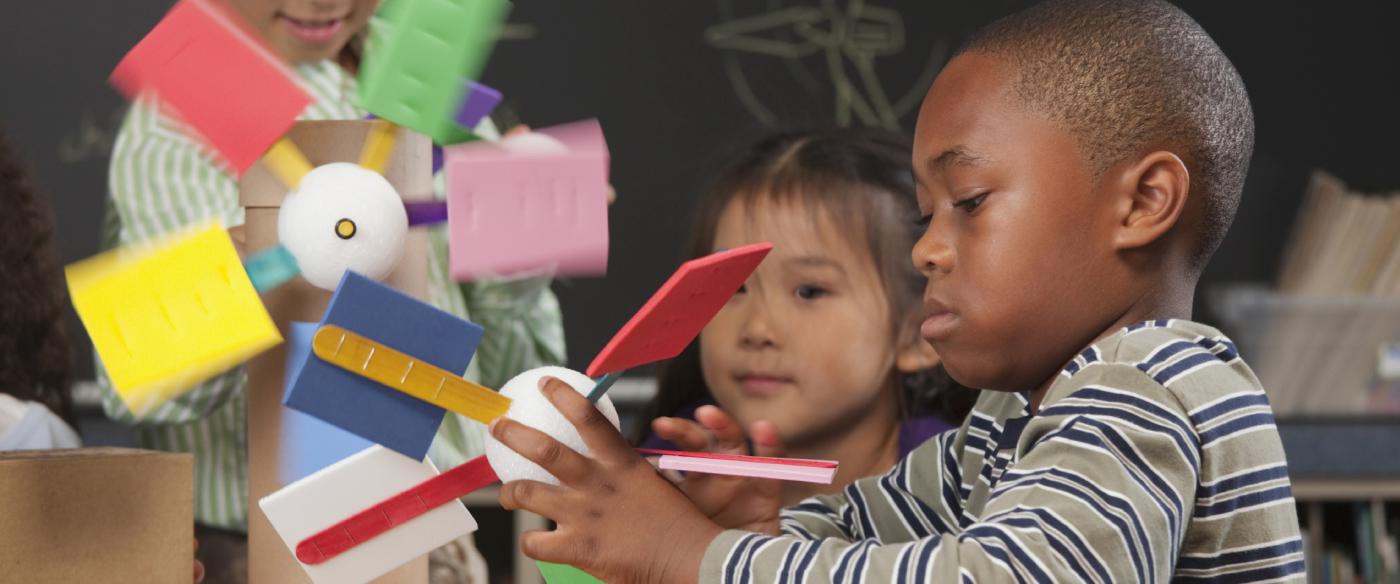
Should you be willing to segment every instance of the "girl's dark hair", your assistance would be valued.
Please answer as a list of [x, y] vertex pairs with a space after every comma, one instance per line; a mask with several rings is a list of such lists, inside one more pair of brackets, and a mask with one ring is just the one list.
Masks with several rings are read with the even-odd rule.
[[[917, 339], [916, 315], [920, 313], [924, 278], [914, 269], [909, 253], [920, 234], [911, 163], [912, 146], [904, 135], [886, 130], [837, 128], [770, 134], [751, 143], [722, 171], [698, 202], [686, 258], [696, 258], [713, 252], [714, 236], [722, 211], [734, 200], [751, 206], [758, 202], [795, 203], [811, 212], [829, 217], [844, 234], [859, 234], [876, 266], [889, 306], [890, 326], [901, 344]], [[634, 438], [639, 444], [650, 434], [649, 421], [711, 397], [701, 372], [698, 342], [692, 342], [680, 356], [660, 365], [657, 394], [645, 408]], [[912, 374], [901, 374], [899, 398], [901, 418], [934, 414], [956, 424], [966, 416], [977, 393], [956, 385], [940, 366]]]
[[66, 292], [54, 247], [54, 221], [51, 209], [37, 192], [26, 168], [4, 135], [0, 131], [0, 204], [4, 210], [0, 214], [0, 390], [19, 399], [40, 402], [76, 428], [70, 395], [71, 355], [63, 320], [66, 303]]

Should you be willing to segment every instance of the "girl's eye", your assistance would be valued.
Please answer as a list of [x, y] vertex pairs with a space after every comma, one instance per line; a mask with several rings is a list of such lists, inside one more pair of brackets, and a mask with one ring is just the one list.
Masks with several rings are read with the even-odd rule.
[[747, 289], [747, 288], [746, 284], [741, 284], [739, 288], [735, 293], [735, 295], [742, 294], [746, 293]]
[[920, 216], [914, 223], [915, 227], [927, 228], [931, 222], [933, 215], [931, 213]]
[[978, 208], [985, 200], [989, 193], [982, 193], [957, 202], [953, 206], [961, 209], [965, 212], [970, 214]]
[[812, 300], [827, 295], [828, 291], [817, 286], [811, 285], [801, 285], [794, 291], [799, 298], [806, 300]]

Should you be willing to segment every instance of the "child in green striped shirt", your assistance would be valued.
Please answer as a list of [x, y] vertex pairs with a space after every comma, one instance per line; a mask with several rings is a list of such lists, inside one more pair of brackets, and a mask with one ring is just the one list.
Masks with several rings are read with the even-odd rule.
[[[177, 122], [161, 114], [156, 104], [144, 99], [134, 103], [119, 132], [112, 155], [109, 178], [110, 196], [103, 240], [108, 248], [147, 240], [211, 218], [233, 227], [244, 223], [235, 178]], [[134, 425], [140, 446], [196, 454], [196, 520], [202, 525], [235, 532], [246, 532], [247, 496], [246, 375], [241, 367], [223, 373], [143, 416], [134, 416], [114, 393], [99, 362], [97, 379], [104, 390], [104, 406], [109, 417]], [[561, 364], [565, 359], [561, 315], [547, 278], [457, 284], [448, 274], [446, 233], [439, 227], [431, 229], [428, 259], [428, 298], [432, 305], [482, 325], [487, 330], [465, 376], [495, 388], [519, 372], [537, 366]], [[362, 35], [377, 4], [374, 0], [342, 0], [310, 3], [287, 0], [239, 0], [230, 3], [292, 67], [315, 101], [302, 113], [301, 120], [361, 120], [368, 114], [357, 104], [355, 75]], [[430, 458], [443, 469], [482, 454], [482, 426], [455, 414], [448, 414], [430, 451]], [[490, 140], [498, 135], [488, 119], [476, 131]]]

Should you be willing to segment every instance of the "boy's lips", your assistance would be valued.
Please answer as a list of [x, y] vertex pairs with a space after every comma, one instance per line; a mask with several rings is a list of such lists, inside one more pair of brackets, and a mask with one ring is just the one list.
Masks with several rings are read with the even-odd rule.
[[924, 304], [925, 310], [925, 318], [920, 327], [921, 336], [928, 341], [936, 341], [946, 339], [956, 325], [959, 317], [946, 307], [942, 302], [932, 298], [925, 298]]
[[793, 379], [787, 376], [762, 372], [739, 372], [734, 377], [738, 383], [741, 391], [744, 395], [752, 397], [765, 397], [773, 395], [792, 384]]
[[332, 40], [345, 24], [348, 14], [339, 17], [326, 19], [309, 19], [295, 18], [289, 15], [278, 12], [277, 17], [295, 37], [305, 42], [315, 44], [324, 43]]

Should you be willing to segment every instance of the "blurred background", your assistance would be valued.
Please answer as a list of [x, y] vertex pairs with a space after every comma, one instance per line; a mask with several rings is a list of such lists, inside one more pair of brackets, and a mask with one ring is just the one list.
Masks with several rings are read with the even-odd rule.
[[[1279, 414], [1315, 579], [1396, 581], [1400, 511], [1400, 242], [1400, 39], [1393, 31], [1400, 10], [1394, 4], [1357, 1], [1293, 3], [1178, 1], [1214, 37], [1238, 68], [1252, 96], [1257, 128], [1254, 157], [1235, 225], [1203, 278], [1195, 317], [1232, 335], [1263, 381]], [[882, 126], [912, 131], [920, 99], [951, 51], [971, 30], [1029, 3], [1020, 1], [950, 2], [901, 0], [691, 0], [687, 2], [615, 0], [604, 2], [517, 2], [482, 81], [508, 96], [496, 118], [540, 127], [596, 116], [607, 134], [618, 201], [612, 206], [610, 274], [605, 278], [556, 281], [564, 314], [571, 367], [580, 370], [677, 265], [691, 219], [684, 213], [735, 142], [767, 128], [829, 124]], [[64, 264], [96, 253], [110, 149], [126, 103], [105, 81], [118, 59], [170, 8], [169, 0], [78, 1], [8, 2], [0, 28], [0, 124], [28, 157], [56, 213]], [[474, 507], [484, 526], [477, 538], [498, 582], [515, 577], [509, 514]], [[89, 382], [76, 386], [83, 437], [90, 444], [129, 444], [127, 429], [104, 421]], [[650, 371], [638, 370], [612, 393], [629, 416], [651, 394]], [[75, 316], [69, 317], [78, 380], [91, 380], [91, 347]], [[826, 6], [829, 17], [797, 28], [810, 6]]]

